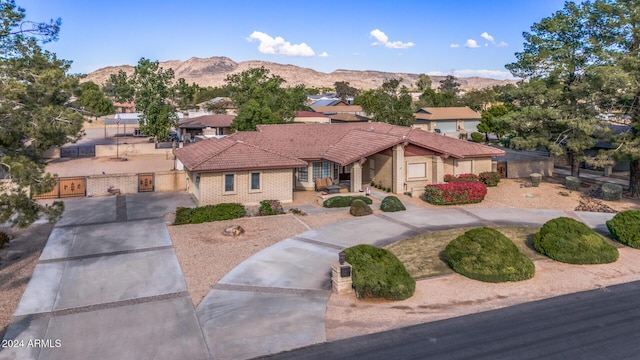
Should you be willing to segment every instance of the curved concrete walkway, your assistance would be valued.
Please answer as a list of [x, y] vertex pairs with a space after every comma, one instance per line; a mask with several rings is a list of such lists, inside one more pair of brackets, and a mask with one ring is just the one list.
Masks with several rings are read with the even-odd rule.
[[362, 217], [333, 224], [285, 239], [247, 259], [221, 279], [196, 308], [196, 313], [201, 325], [211, 356], [217, 359], [241, 359], [276, 353], [326, 341], [324, 318], [327, 303], [331, 292], [330, 265], [337, 260], [339, 252], [344, 248], [363, 243], [382, 246], [423, 233], [437, 230], [462, 227], [513, 225], [540, 226], [550, 219], [563, 216], [573, 217], [600, 232], [607, 232], [605, 223], [613, 214], [550, 210], [520, 209], [449, 208], [438, 209], [420, 209]]

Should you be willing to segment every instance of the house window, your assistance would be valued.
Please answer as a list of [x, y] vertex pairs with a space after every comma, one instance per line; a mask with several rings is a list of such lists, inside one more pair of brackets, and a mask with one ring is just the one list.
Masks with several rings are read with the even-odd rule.
[[308, 182], [308, 169], [305, 165], [305, 167], [302, 167], [298, 168], [298, 180], [301, 182]]
[[417, 179], [426, 178], [426, 163], [409, 163], [407, 167], [407, 178], [410, 179]]
[[255, 173], [251, 173], [251, 185], [250, 189], [253, 190], [260, 190], [260, 173], [258, 172], [253, 172]]
[[313, 179], [320, 178], [326, 178], [331, 176], [331, 170], [330, 163], [328, 162], [314, 162], [313, 165]]
[[234, 174], [225, 174], [224, 177], [224, 186], [225, 192], [233, 192], [234, 190], [234, 182], [235, 178]]

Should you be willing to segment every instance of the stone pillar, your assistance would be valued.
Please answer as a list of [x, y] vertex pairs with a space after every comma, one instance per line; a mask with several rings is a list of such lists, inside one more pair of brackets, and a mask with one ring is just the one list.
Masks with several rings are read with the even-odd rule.
[[392, 193], [400, 194], [404, 192], [405, 174], [404, 165], [405, 167], [404, 154], [404, 147], [401, 143], [393, 147], [392, 158]]
[[443, 183], [444, 181], [444, 163], [443, 159], [439, 156], [433, 156], [432, 167], [432, 182], [435, 184]]
[[357, 161], [351, 164], [350, 185], [350, 191], [353, 192], [358, 192], [362, 187], [362, 165]]
[[347, 262], [345, 262], [341, 265], [338, 261], [331, 264], [332, 270], [332, 289], [334, 293], [341, 294], [345, 294], [353, 292], [352, 271], [352, 266]]

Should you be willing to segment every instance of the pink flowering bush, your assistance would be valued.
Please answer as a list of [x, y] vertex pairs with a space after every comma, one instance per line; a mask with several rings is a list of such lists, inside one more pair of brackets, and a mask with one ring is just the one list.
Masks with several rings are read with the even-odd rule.
[[482, 202], [487, 193], [487, 188], [483, 183], [474, 181], [461, 182], [460, 180], [443, 184], [429, 185], [425, 186], [425, 191], [424, 195], [427, 202], [437, 205], [444, 205], [465, 204]]

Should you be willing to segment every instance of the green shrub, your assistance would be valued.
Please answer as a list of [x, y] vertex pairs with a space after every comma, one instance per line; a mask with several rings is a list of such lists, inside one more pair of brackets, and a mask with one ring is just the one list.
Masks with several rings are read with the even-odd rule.
[[567, 263], [576, 264], [597, 264], [610, 263], [616, 261], [619, 255], [617, 249], [598, 234], [586, 225], [574, 219], [565, 217], [561, 217], [546, 222], [540, 230], [534, 237], [534, 246], [537, 251], [555, 260]]
[[364, 216], [369, 215], [373, 213], [372, 209], [363, 201], [359, 199], [355, 199], [352, 203], [350, 209], [350, 214], [354, 216]]
[[471, 138], [473, 142], [479, 143], [484, 141], [485, 137], [482, 133], [477, 132], [473, 132], [472, 134], [471, 132]]
[[445, 249], [445, 257], [450, 267], [455, 271], [470, 278], [487, 282], [495, 282], [518, 281], [529, 279], [535, 275], [535, 267], [532, 261], [519, 251], [516, 245], [506, 236], [494, 229], [484, 227], [470, 230], [450, 242]]
[[8, 244], [10, 240], [10, 236], [6, 233], [4, 231], [0, 231], [0, 248], [2, 248], [7, 244]]
[[625, 245], [638, 249], [640, 249], [640, 210], [627, 210], [618, 213], [610, 220], [606, 222], [606, 225], [613, 238]]
[[245, 207], [243, 205], [234, 203], [223, 203], [215, 205], [210, 205], [192, 208], [180, 207], [176, 208], [176, 216], [174, 221], [174, 225], [190, 224], [194, 224], [206, 222], [227, 220], [239, 218], [244, 216], [246, 211]]
[[258, 215], [261, 216], [284, 214], [284, 210], [281, 204], [278, 200], [264, 200], [260, 202], [260, 206], [258, 211]]
[[382, 298], [392, 300], [403, 300], [412, 296], [415, 291], [415, 281], [406, 270], [404, 266], [395, 255], [387, 250], [364, 244], [345, 249], [346, 257], [346, 261], [352, 265], [353, 274], [352, 275], [353, 283], [357, 296], [361, 298]]
[[382, 201], [380, 205], [380, 210], [384, 211], [385, 212], [391, 212], [402, 211], [406, 210], [405, 206], [402, 203], [396, 196], [386, 196]]
[[483, 172], [479, 174], [480, 181], [485, 184], [485, 186], [489, 187], [493, 187], [497, 186], [500, 181], [500, 177], [499, 173], [495, 172]]
[[191, 221], [192, 214], [193, 212], [193, 208], [183, 207], [177, 207], [176, 210], [176, 214], [174, 222], [174, 225], [178, 225], [189, 224]]
[[357, 199], [361, 200], [367, 204], [372, 204], [372, 200], [365, 196], [337, 196], [326, 199], [322, 205], [327, 208], [346, 207], [351, 206], [352, 202]]

